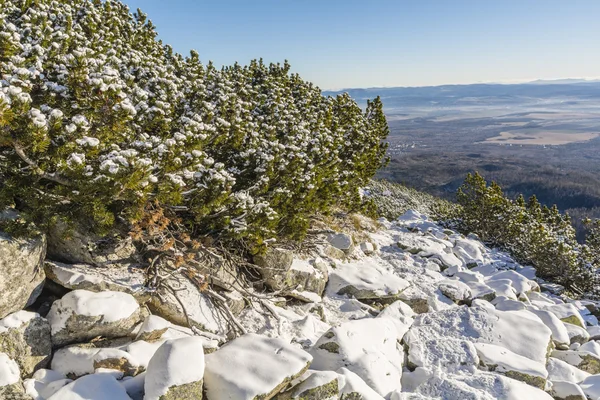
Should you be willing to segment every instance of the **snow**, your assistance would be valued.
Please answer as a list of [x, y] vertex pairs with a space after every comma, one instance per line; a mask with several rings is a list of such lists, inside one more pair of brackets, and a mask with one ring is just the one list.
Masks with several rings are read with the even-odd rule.
[[528, 310], [534, 314], [551, 330], [552, 334], [552, 338], [555, 343], [563, 345], [570, 345], [570, 340], [569, 335], [564, 323], [558, 319], [558, 317], [552, 313], [548, 311], [532, 309], [531, 306]]
[[383, 400], [384, 398], [367, 385], [358, 375], [346, 368], [341, 368], [336, 371], [338, 374], [338, 386], [340, 395], [355, 393], [359, 394], [361, 400]]
[[72, 289], [83, 289], [96, 288], [92, 291], [108, 290], [122, 291], [133, 295], [143, 292], [145, 276], [142, 270], [134, 268], [113, 266], [110, 268], [101, 268], [83, 264], [62, 264], [64, 263], [45, 261], [45, 269], [49, 269], [62, 286]]
[[165, 330], [173, 325], [168, 321], [161, 317], [154, 315], [148, 315], [143, 322], [138, 332], [138, 337], [144, 334], [150, 333], [158, 331]]
[[57, 350], [54, 354], [51, 364], [52, 370], [67, 375], [72, 374], [76, 376], [80, 376], [94, 373], [96, 368], [95, 363], [110, 359], [124, 359], [132, 366], [139, 366], [139, 364], [133, 356], [125, 351], [114, 348], [88, 348], [75, 346], [71, 346]]
[[183, 338], [168, 340], [160, 346], [148, 364], [144, 384], [146, 400], [157, 400], [168, 392], [169, 388], [200, 381], [203, 379], [205, 368], [204, 362], [203, 339], [196, 337]]
[[586, 327], [585, 322], [577, 309], [573, 304], [566, 303], [564, 304], [557, 304], [545, 306], [543, 309], [552, 313], [558, 317], [562, 322], [566, 319], [572, 319], [568, 322], [580, 325], [582, 327]]
[[587, 397], [591, 399], [596, 399], [600, 398], [600, 375], [591, 375], [583, 380], [579, 385]]
[[0, 353], [0, 387], [9, 385], [14, 384], [20, 381], [20, 371], [17, 363], [13, 360], [9, 358], [7, 354], [3, 353]]
[[397, 325], [401, 322], [386, 318], [379, 318], [375, 319], [366, 319], [346, 322], [339, 326], [331, 329], [320, 338], [310, 351], [314, 359], [311, 368], [318, 370], [335, 370], [344, 367], [360, 376], [369, 386], [382, 396], [386, 396], [395, 389], [400, 387], [403, 361], [402, 347], [399, 343], [407, 329], [399, 330]]
[[125, 293], [112, 291], [97, 292], [92, 292], [85, 290], [75, 290], [68, 293], [59, 300], [54, 302], [47, 317], [51, 325], [52, 334], [58, 333], [65, 328], [68, 320], [73, 314], [94, 317], [102, 317], [102, 322], [107, 323], [114, 322], [128, 318], [136, 312], [139, 308], [137, 301], [130, 295]]
[[10, 329], [16, 329], [20, 327], [33, 319], [41, 317], [36, 313], [23, 310], [10, 314], [7, 316], [0, 320], [0, 333], [6, 332]]
[[537, 362], [516, 354], [505, 348], [491, 344], [481, 343], [474, 344], [481, 362], [488, 366], [495, 366], [494, 370], [501, 373], [506, 372], [516, 372], [530, 376], [546, 379], [548, 375], [544, 363]]
[[562, 399], [568, 399], [585, 400], [586, 396], [581, 387], [576, 384], [571, 382], [559, 381], [552, 381], [552, 388], [551, 393], [555, 398]]
[[125, 389], [114, 377], [109, 374], [95, 374], [82, 377], [71, 383], [63, 387], [47, 400], [131, 400]]
[[376, 260], [366, 259], [365, 261], [354, 263], [347, 263], [340, 266], [331, 273], [329, 277], [329, 282], [326, 290], [328, 294], [338, 294], [345, 289], [352, 288], [366, 297], [373, 297], [394, 296], [401, 292], [409, 286], [409, 282], [388, 271], [383, 265], [378, 264]]
[[[333, 371], [315, 371], [309, 370], [302, 376], [297, 379], [302, 382], [293, 388], [292, 398], [296, 398], [305, 391], [320, 387], [330, 383], [338, 380], [338, 374]], [[330, 400], [328, 399], [322, 399], [325, 400]]]
[[243, 399], [252, 399], [257, 396], [265, 395], [270, 393], [288, 379], [293, 378], [304, 372], [312, 360], [311, 355], [281, 339], [273, 338], [268, 338], [254, 334], [246, 334], [228, 343], [216, 352], [205, 356], [206, 368], [204, 376], [204, 381], [207, 397], [212, 400]]
[[470, 308], [464, 306], [438, 312], [419, 315], [404, 340], [409, 346], [420, 341], [449, 337], [481, 343], [487, 343], [501, 346], [517, 354], [538, 362], [544, 363], [546, 359], [546, 352], [551, 336], [551, 331], [539, 320], [529, 316], [523, 312], [503, 311], [481, 308]]

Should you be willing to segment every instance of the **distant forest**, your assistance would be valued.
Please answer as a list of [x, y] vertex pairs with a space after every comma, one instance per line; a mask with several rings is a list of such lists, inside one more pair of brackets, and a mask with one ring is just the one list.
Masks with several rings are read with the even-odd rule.
[[454, 202], [457, 188], [462, 184], [467, 173], [477, 171], [488, 180], [498, 181], [507, 195], [513, 199], [522, 193], [526, 198], [535, 194], [541, 203], [549, 206], [556, 204], [561, 211], [568, 212], [577, 231], [578, 240], [585, 236], [585, 229], [581, 221], [585, 218], [600, 218], [600, 174], [575, 169], [569, 170], [520, 159], [490, 158], [476, 153], [462, 154], [458, 153], [418, 152], [394, 156], [387, 168], [379, 172], [379, 177], [394, 181]]

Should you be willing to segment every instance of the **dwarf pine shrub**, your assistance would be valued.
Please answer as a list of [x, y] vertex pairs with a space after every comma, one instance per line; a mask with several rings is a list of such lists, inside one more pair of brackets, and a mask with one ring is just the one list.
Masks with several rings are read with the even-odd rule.
[[457, 198], [459, 206], [458, 217], [452, 225], [464, 233], [475, 232], [482, 240], [492, 246], [504, 249], [520, 262], [533, 265], [537, 270], [538, 275], [564, 285], [577, 295], [585, 295], [596, 298], [600, 295], [600, 282], [598, 278], [598, 270], [600, 266], [600, 258], [596, 255], [600, 247], [600, 222], [587, 221], [591, 227], [585, 243], [577, 243], [576, 233], [568, 214], [561, 214], [556, 206], [550, 208], [540, 204], [534, 195], [527, 201], [521, 196], [514, 200], [507, 198], [499, 185], [494, 182], [488, 184], [482, 176], [477, 173], [467, 175], [465, 181], [458, 191]]
[[379, 98], [369, 102], [364, 111], [347, 95], [323, 97], [319, 88], [291, 73], [288, 63], [266, 65], [262, 60], [218, 69], [211, 63], [203, 64], [195, 51], [184, 57], [157, 39], [154, 25], [139, 9], [135, 14], [117, 0], [0, 0], [0, 209], [15, 207], [25, 219], [44, 227], [59, 220], [70, 221], [86, 218], [97, 232], [107, 230], [117, 221], [138, 222], [150, 202], [177, 213], [192, 233], [220, 233], [258, 243], [280, 235], [300, 236], [306, 231], [310, 215], [336, 207], [354, 208], [360, 205], [359, 188], [365, 185], [384, 161], [388, 128]]

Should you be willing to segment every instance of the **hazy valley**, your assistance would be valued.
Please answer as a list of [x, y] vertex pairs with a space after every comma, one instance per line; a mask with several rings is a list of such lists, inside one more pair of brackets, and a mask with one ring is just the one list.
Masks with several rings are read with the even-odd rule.
[[467, 173], [476, 170], [489, 179], [499, 182], [510, 195], [521, 193], [529, 196], [535, 193], [544, 204], [556, 204], [563, 210], [568, 210], [577, 220], [586, 215], [600, 217], [600, 82], [568, 80], [564, 81], [543, 81], [512, 85], [492, 84], [452, 85], [434, 87], [353, 89], [347, 90], [362, 106], [368, 97], [382, 95], [391, 132], [389, 140], [391, 161], [388, 167], [380, 172], [381, 176], [451, 200]]

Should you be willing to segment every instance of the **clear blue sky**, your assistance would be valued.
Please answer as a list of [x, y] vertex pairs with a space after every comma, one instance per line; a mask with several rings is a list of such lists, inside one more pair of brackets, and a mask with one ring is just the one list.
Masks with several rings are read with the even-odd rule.
[[267, 62], [289, 60], [294, 71], [325, 89], [386, 86], [416, 86], [460, 83], [521, 81], [526, 80], [600, 76], [600, 0], [304, 0], [124, 0], [132, 9], [141, 8], [157, 26], [160, 38], [181, 53], [188, 54], [190, 49], [198, 50], [203, 61], [213, 60], [217, 65], [231, 64], [236, 61], [245, 64], [252, 59], [261, 57]]

